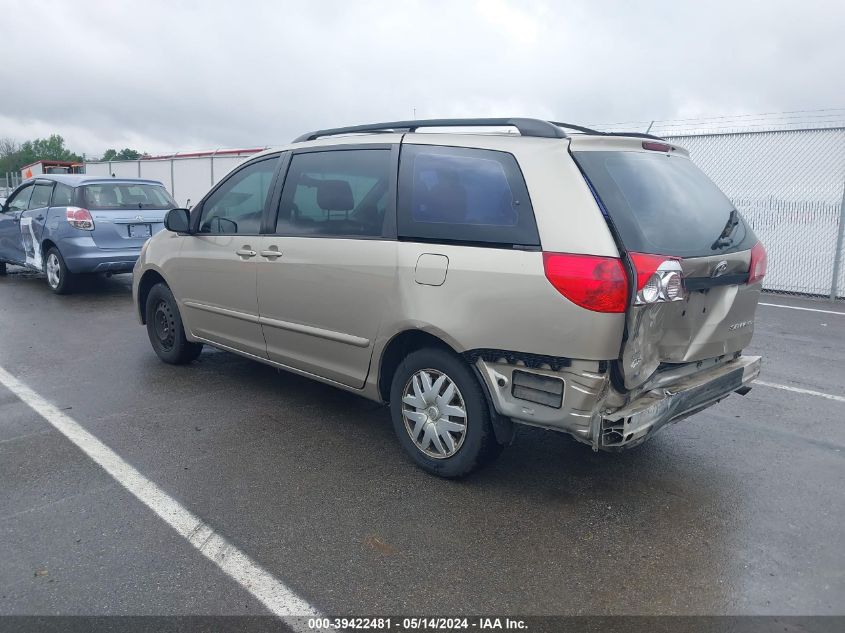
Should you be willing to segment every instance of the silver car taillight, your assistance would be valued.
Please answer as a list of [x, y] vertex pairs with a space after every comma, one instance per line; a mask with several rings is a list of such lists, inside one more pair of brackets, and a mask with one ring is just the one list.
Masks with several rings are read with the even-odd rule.
[[68, 224], [74, 228], [82, 230], [93, 231], [94, 229], [94, 223], [93, 218], [88, 210], [84, 208], [74, 207], [66, 207], [66, 217]]
[[637, 278], [637, 290], [634, 301], [634, 305], [644, 305], [665, 302], [680, 301], [686, 298], [683, 283], [683, 271], [679, 260], [650, 254], [630, 253], [631, 260], [634, 265]]

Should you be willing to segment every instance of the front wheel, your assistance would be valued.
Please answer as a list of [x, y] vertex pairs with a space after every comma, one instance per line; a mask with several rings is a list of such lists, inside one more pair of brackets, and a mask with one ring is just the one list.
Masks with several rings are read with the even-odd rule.
[[72, 290], [75, 279], [73, 274], [69, 271], [61, 254], [57, 247], [51, 247], [48, 251], [45, 258], [45, 272], [48, 284], [54, 293], [59, 294], [69, 294]]
[[469, 367], [459, 358], [444, 350], [429, 348], [414, 352], [404, 359], [393, 376], [390, 403], [391, 416], [395, 432], [402, 446], [418, 466], [431, 473], [446, 478], [458, 478], [466, 475], [497, 457], [502, 449], [495, 437], [487, 401], [481, 386]]
[[196, 359], [202, 351], [202, 344], [188, 341], [185, 335], [185, 329], [174, 297], [168, 286], [163, 283], [157, 283], [150, 291], [148, 295], [145, 308], [147, 333], [153, 348], [160, 359], [169, 364], [186, 364]]

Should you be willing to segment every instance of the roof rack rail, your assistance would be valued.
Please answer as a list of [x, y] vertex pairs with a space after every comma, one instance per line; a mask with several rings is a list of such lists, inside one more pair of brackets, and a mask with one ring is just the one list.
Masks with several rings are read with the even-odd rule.
[[625, 136], [658, 140], [666, 140], [646, 133], [630, 132], [602, 132], [588, 127], [560, 122], [528, 118], [469, 118], [463, 119], [442, 119], [408, 120], [368, 124], [318, 130], [306, 133], [294, 139], [294, 143], [315, 140], [322, 137], [345, 134], [364, 133], [413, 132], [420, 128], [430, 127], [516, 127], [521, 136], [549, 138], [567, 138], [564, 128], [588, 134], [607, 136]]
[[505, 126], [517, 128], [522, 136], [550, 138], [565, 138], [566, 134], [559, 125], [544, 120], [527, 118], [469, 118], [465, 119], [437, 119], [397, 121], [318, 130], [304, 134], [294, 139], [293, 143], [314, 140], [321, 137], [355, 133], [369, 133], [390, 131], [413, 132], [422, 127], [500, 127]]
[[583, 133], [590, 134], [602, 135], [603, 133], [594, 129], [583, 126], [561, 122], [554, 121], [550, 121], [550, 123], [561, 128], [570, 129], [578, 131]]

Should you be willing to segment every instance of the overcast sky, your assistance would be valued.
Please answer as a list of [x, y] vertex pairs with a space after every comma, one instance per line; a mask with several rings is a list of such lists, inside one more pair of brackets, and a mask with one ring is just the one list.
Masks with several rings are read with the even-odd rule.
[[92, 0], [23, 2], [0, 0], [2, 24], [0, 39], [0, 136], [21, 140], [60, 132], [73, 150], [99, 156], [107, 147], [130, 147], [150, 152], [281, 144], [308, 129], [412, 117], [414, 107], [418, 118], [461, 116], [534, 116], [584, 123], [614, 122], [845, 107], [845, 2], [804, 0], [659, 2], [398, 1], [217, 2]]

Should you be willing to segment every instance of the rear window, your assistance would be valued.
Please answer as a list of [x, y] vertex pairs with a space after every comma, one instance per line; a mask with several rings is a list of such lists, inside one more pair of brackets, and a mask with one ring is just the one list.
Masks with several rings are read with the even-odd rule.
[[82, 186], [82, 206], [91, 209], [170, 209], [178, 206], [163, 186], [140, 183], [121, 183], [100, 183]]
[[452, 242], [473, 242], [503, 245], [540, 245], [531, 204], [523, 177], [514, 157], [508, 153], [490, 150], [403, 144], [400, 159], [399, 190], [399, 236], [405, 238]]
[[751, 248], [757, 239], [738, 213], [734, 215], [738, 222], [731, 230], [729, 224], [734, 206], [710, 179], [687, 158], [659, 153], [586, 151], [572, 153], [597, 194], [627, 250], [680, 257], [701, 257]]

